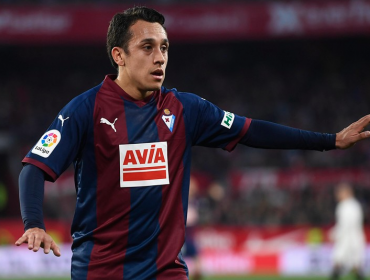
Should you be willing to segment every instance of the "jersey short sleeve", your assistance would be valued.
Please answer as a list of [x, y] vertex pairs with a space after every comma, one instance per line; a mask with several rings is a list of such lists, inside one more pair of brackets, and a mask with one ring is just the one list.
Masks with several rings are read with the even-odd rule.
[[61, 175], [78, 156], [82, 148], [88, 124], [90, 118], [92, 124], [92, 111], [93, 109], [89, 103], [86, 95], [80, 95], [67, 104], [59, 113], [47, 130], [40, 138], [32, 149], [28, 153], [22, 162], [32, 164], [40, 168], [48, 175], [47, 180], [54, 181]]
[[185, 117], [188, 127], [190, 127], [191, 136], [193, 145], [210, 147], [221, 148], [229, 151], [233, 150], [239, 141], [246, 133], [250, 125], [251, 119], [237, 115], [231, 112], [225, 111], [208, 101], [194, 94], [188, 93], [178, 93], [179, 98], [184, 106]]

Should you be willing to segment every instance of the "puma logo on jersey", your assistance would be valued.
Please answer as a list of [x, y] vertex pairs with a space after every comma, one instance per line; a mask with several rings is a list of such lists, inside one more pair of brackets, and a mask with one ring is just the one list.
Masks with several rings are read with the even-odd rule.
[[58, 118], [60, 121], [61, 119], [62, 125], [63, 128], [64, 122], [66, 120], [70, 118], [68, 117], [64, 119], [63, 120], [63, 116], [61, 115], [59, 115]]
[[113, 123], [109, 122], [106, 118], [101, 118], [100, 121], [100, 123], [103, 123], [111, 126], [114, 131], [116, 132], [116, 129], [114, 125], [117, 120], [117, 119], [116, 117]]
[[119, 147], [120, 151], [120, 187], [137, 187], [169, 184], [167, 148], [167, 142], [155, 142], [153, 143], [132, 144], [120, 145]]

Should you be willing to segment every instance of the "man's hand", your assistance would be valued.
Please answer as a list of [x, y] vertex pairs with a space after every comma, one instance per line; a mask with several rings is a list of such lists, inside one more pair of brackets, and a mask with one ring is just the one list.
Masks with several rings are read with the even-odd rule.
[[366, 115], [359, 120], [353, 123], [338, 133], [336, 135], [336, 148], [341, 149], [346, 149], [352, 146], [357, 142], [364, 139], [369, 138], [370, 138], [370, 131], [363, 131], [366, 126], [370, 123], [370, 115]]
[[58, 246], [53, 240], [50, 235], [46, 233], [43, 229], [37, 228], [31, 228], [26, 231], [15, 243], [15, 245], [19, 246], [24, 243], [28, 243], [28, 249], [37, 252], [41, 246], [44, 250], [44, 253], [47, 254], [52, 250], [54, 254], [54, 255], [58, 257], [61, 256], [60, 250]]

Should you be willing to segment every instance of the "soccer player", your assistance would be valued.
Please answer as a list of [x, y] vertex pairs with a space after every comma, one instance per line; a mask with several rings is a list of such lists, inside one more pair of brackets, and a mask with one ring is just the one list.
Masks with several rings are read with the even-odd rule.
[[365, 279], [361, 270], [363, 264], [366, 244], [365, 241], [365, 236], [363, 228], [363, 222], [364, 220], [362, 207], [361, 206], [354, 196], [353, 191], [350, 185], [346, 183], [342, 183], [337, 186], [335, 193], [338, 202], [335, 213], [336, 223], [331, 233], [334, 244], [333, 259], [334, 267], [332, 272], [331, 279], [334, 280], [338, 280], [343, 269], [351, 269], [359, 280]]
[[77, 197], [74, 217], [71, 228], [73, 240], [71, 274], [72, 279], [169, 279], [183, 280], [188, 279], [188, 270], [180, 252], [184, 241], [190, 171], [191, 147], [195, 145], [212, 147], [232, 151], [238, 143], [261, 148], [324, 150], [349, 148], [359, 140], [370, 137], [370, 132], [363, 130], [370, 122], [370, 114], [336, 134], [325, 134], [305, 131], [263, 121], [255, 120], [224, 111], [196, 95], [162, 87], [168, 59], [169, 40], [164, 25], [165, 17], [156, 11], [145, 7], [135, 7], [115, 15], [111, 20], [107, 35], [107, 48], [110, 60], [118, 73], [114, 75], [107, 75], [101, 84], [76, 97], [63, 108], [45, 133], [23, 160], [24, 165], [19, 178], [20, 203], [25, 232], [15, 244], [28, 243], [28, 249], [36, 251], [42, 246], [45, 253], [53, 251], [56, 256], [60, 256], [60, 249], [44, 229], [42, 209], [44, 180], [55, 181], [72, 162], [75, 169], [75, 185]]

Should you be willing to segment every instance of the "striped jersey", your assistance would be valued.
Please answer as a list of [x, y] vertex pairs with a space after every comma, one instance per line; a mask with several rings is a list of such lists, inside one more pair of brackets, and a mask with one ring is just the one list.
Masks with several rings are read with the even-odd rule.
[[40, 168], [46, 173], [49, 180], [54, 181], [73, 163], [75, 169], [76, 207], [71, 229], [73, 240], [72, 249], [73, 253], [71, 275], [73, 279], [139, 279], [176, 280], [188, 279], [188, 270], [180, 251], [184, 242], [187, 211], [191, 156], [191, 147], [195, 145], [219, 148], [231, 151], [248, 130], [251, 120], [222, 110], [211, 103], [193, 94], [162, 88], [143, 100], [135, 100], [114, 82], [116, 75], [108, 75], [101, 84], [76, 97], [63, 108], [45, 133], [23, 160]]

